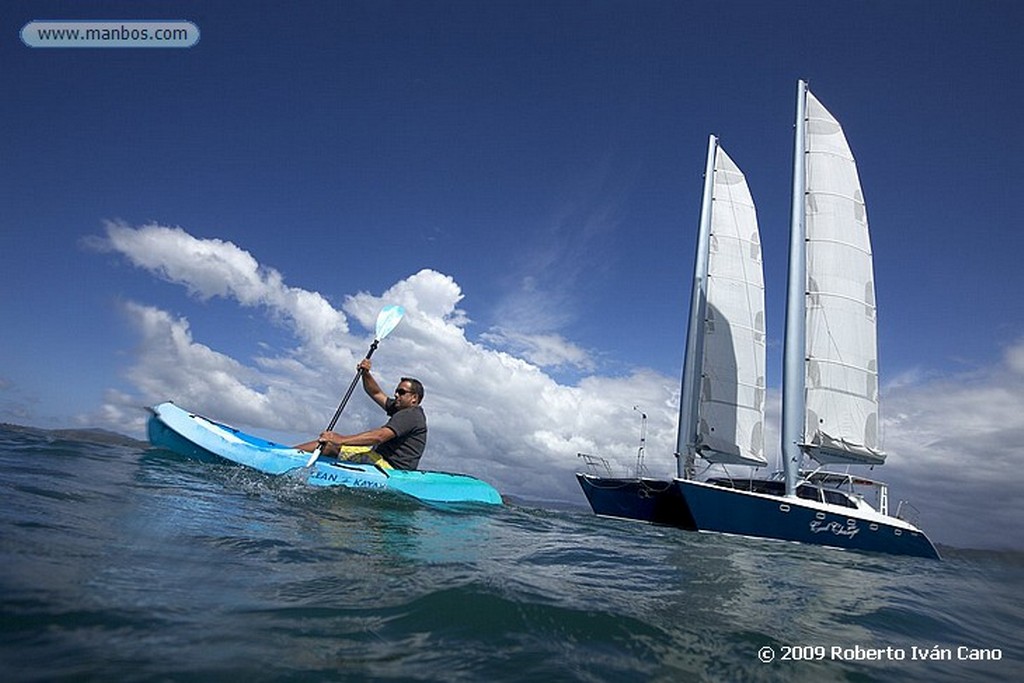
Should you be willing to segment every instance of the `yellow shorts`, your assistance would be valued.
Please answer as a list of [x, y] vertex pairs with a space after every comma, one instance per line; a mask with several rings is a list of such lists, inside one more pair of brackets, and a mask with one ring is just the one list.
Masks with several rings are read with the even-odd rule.
[[393, 467], [381, 456], [369, 447], [363, 446], [341, 446], [339, 457], [340, 460], [362, 464], [370, 464], [387, 469], [393, 469]]

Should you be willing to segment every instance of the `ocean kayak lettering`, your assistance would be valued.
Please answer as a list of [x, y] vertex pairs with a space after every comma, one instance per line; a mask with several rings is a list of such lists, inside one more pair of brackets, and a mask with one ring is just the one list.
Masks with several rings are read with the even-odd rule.
[[830, 532], [836, 536], [843, 536], [851, 538], [855, 537], [860, 529], [854, 524], [844, 526], [837, 522], [824, 522], [816, 520], [810, 523], [810, 529], [812, 533], [816, 534], [824, 532]]
[[383, 489], [387, 487], [385, 483], [378, 481], [349, 476], [341, 477], [336, 473], [316, 471], [310, 475], [310, 480], [316, 480], [320, 481], [340, 484], [353, 487]]

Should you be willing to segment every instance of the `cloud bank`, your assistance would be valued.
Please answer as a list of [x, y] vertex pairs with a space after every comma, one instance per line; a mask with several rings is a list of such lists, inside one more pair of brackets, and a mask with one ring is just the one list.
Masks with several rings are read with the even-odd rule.
[[[127, 302], [125, 310], [141, 338], [136, 357], [126, 372], [131, 392], [111, 391], [100, 417], [120, 430], [137, 415], [137, 405], [169, 400], [242, 427], [306, 437], [320, 432], [368, 345], [378, 311], [386, 304], [403, 304], [408, 314], [375, 357], [375, 372], [386, 386], [409, 374], [425, 383], [430, 440], [423, 462], [425, 468], [469, 473], [492, 483], [504, 493], [544, 500], [582, 500], [572, 472], [584, 467], [575, 454], [583, 452], [607, 457], [617, 475], [626, 474], [635, 463], [639, 434], [639, 406], [649, 417], [646, 447], [648, 472], [665, 477], [675, 472], [674, 446], [680, 380], [638, 367], [626, 376], [601, 377], [587, 351], [558, 334], [496, 328], [468, 339], [469, 314], [460, 307], [464, 293], [452, 277], [427, 268], [407, 277], [378, 295], [362, 291], [347, 296], [339, 310], [319, 294], [286, 285], [281, 275], [232, 242], [196, 238], [184, 230], [152, 224], [137, 228], [110, 222], [99, 245], [158, 277], [182, 287], [201, 303], [217, 296], [263, 313], [270, 323], [288, 331], [296, 345], [244, 361], [195, 339], [187, 319], [145, 303]], [[886, 449], [892, 454], [888, 464], [874, 475], [891, 483], [892, 511], [900, 498], [911, 497], [921, 515], [920, 522], [935, 540], [956, 545], [1022, 548], [1019, 457], [1024, 435], [1024, 340], [1010, 346], [998, 366], [955, 377], [904, 376], [885, 390]], [[353, 400], [338, 427], [352, 431], [384, 423], [383, 416], [370, 402]], [[551, 370], [568, 366], [590, 373], [571, 386], [553, 379]], [[769, 415], [771, 432], [778, 416]]]
[[1024, 453], [1024, 339], [1006, 347], [1001, 359], [995, 365], [953, 375], [912, 379], [884, 394], [886, 450], [892, 455], [885, 469], [896, 498], [908, 498], [921, 513], [921, 526], [934, 535], [961, 546], [1024, 549], [1024, 477], [1020, 476]]

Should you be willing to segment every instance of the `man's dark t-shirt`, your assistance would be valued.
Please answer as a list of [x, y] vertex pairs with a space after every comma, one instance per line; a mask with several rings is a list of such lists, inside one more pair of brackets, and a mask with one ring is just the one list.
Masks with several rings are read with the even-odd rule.
[[415, 470], [426, 446], [427, 428], [425, 414], [420, 406], [397, 410], [393, 399], [389, 399], [384, 409], [391, 416], [385, 427], [389, 428], [395, 433], [395, 437], [378, 445], [374, 450], [383, 457], [396, 469]]

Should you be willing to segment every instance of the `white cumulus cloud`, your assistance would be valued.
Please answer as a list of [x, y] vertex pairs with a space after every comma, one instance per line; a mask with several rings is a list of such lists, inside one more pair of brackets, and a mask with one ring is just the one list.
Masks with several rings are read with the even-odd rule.
[[136, 228], [117, 222], [107, 222], [106, 227], [106, 240], [93, 240], [92, 245], [121, 253], [132, 263], [170, 282], [184, 286], [190, 294], [204, 300], [216, 297], [231, 299], [246, 307], [262, 307], [270, 316], [278, 316], [289, 322], [294, 333], [315, 358], [336, 361], [348, 359], [341, 353], [348, 330], [347, 318], [318, 293], [286, 286], [280, 273], [272, 268], [261, 266], [251, 254], [229, 241], [196, 238], [181, 228], [149, 224]]

